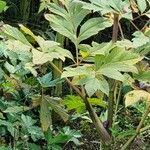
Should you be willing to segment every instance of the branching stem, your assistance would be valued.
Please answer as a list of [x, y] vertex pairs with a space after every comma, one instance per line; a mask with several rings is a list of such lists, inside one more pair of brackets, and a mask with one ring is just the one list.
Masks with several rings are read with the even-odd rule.
[[[111, 142], [111, 138], [109, 134], [105, 128], [104, 127], [101, 120], [99, 118], [95, 112], [93, 108], [89, 102], [87, 96], [82, 94], [82, 92], [74, 85], [72, 83], [68, 78], [65, 78], [65, 79], [72, 88], [83, 100], [85, 104], [87, 111], [88, 111], [91, 118], [97, 130], [97, 131], [99, 134], [102, 142], [106, 144], [110, 144]], [[55, 67], [55, 63], [54, 65], [53, 62], [50, 62], [51, 66], [55, 69], [60, 73], [62, 73], [61, 69], [60, 71], [59, 69], [56, 65]]]

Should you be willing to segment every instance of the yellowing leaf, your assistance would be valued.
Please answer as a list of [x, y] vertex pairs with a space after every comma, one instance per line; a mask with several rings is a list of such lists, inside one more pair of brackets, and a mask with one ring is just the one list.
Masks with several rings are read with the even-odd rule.
[[149, 105], [150, 103], [150, 93], [147, 92], [143, 90], [134, 90], [130, 92], [125, 95], [125, 105], [126, 107], [134, 104], [140, 101], [146, 101], [147, 105]]
[[21, 30], [35, 39], [36, 37], [30, 29], [21, 24], [19, 25]]
[[21, 42], [26, 45], [31, 46], [31, 45], [28, 41], [24, 35], [25, 34], [23, 34], [16, 28], [9, 25], [4, 25], [1, 29], [3, 30], [1, 31], [9, 37], [13, 37], [12, 38], [17, 40]]
[[133, 11], [133, 12], [138, 13], [138, 7], [134, 0], [130, 0], [130, 5]]
[[85, 51], [80, 50], [80, 55], [81, 53], [82, 58], [85, 58], [89, 56], [89, 53]]
[[90, 98], [87, 100], [91, 103], [90, 104], [103, 107], [106, 108], [106, 102], [101, 99], [97, 98]]
[[36, 107], [40, 105], [42, 101], [41, 96], [42, 95], [36, 95], [32, 96], [32, 107]]

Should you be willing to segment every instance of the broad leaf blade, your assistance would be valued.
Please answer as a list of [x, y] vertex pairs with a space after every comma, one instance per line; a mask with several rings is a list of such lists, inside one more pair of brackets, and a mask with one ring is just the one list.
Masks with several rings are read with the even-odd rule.
[[21, 42], [24, 44], [29, 45], [27, 46], [31, 46], [31, 45], [22, 33], [16, 28], [9, 25], [4, 25], [2, 28], [2, 30], [4, 33], [5, 34], [8, 36], [20, 41]]
[[41, 126], [43, 130], [43, 131], [47, 131], [50, 126], [51, 124], [52, 126], [51, 112], [49, 108], [49, 103], [47, 102], [48, 101], [43, 98], [41, 103], [40, 114], [40, 118]]
[[79, 43], [80, 42], [98, 33], [99, 31], [104, 30], [104, 29], [109, 27], [113, 25], [112, 24], [108, 19], [100, 17], [96, 17], [98, 18], [94, 18], [90, 19], [84, 23], [81, 27], [78, 39]]
[[68, 115], [65, 110], [59, 102], [60, 99], [59, 98], [55, 98], [47, 96], [45, 96], [45, 99], [50, 107], [58, 114], [59, 114], [64, 121], [67, 121], [68, 119]]
[[145, 0], [136, 0], [138, 5], [139, 9], [141, 12], [142, 13], [146, 10], [147, 6], [147, 1]]

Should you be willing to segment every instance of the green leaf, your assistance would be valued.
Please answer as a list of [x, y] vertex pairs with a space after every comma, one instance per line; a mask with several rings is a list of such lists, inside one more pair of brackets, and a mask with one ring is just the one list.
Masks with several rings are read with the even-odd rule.
[[30, 117], [31, 116], [26, 116], [23, 114], [22, 113], [21, 118], [23, 122], [24, 126], [28, 127], [27, 128], [35, 124], [37, 122]]
[[41, 103], [40, 110], [40, 118], [41, 126], [43, 130], [43, 131], [47, 131], [50, 126], [51, 124], [52, 126], [51, 112], [49, 108], [49, 104], [48, 101], [43, 98]]
[[2, 13], [6, 6], [6, 2], [2, 0], [0, 0], [0, 13]]
[[[82, 97], [72, 95], [68, 95], [64, 98], [63, 102], [64, 106], [65, 104], [68, 110], [74, 110], [78, 112], [78, 113], [82, 113], [85, 112], [85, 105], [82, 99], [80, 98]], [[100, 106], [106, 108], [106, 104], [103, 100], [96, 98], [88, 98], [88, 100], [92, 106], [93, 105]]]
[[76, 35], [74, 34], [77, 34], [73, 32], [72, 29], [69, 28], [72, 26], [71, 22], [69, 22], [63, 18], [61, 18], [58, 16], [57, 16], [50, 14], [46, 14], [45, 17], [49, 22], [50, 20], [50, 25], [52, 28], [52, 29], [65, 36], [66, 37], [67, 37], [74, 43], [77, 39]]
[[22, 33], [16, 28], [9, 25], [4, 25], [2, 28], [2, 30], [4, 33], [5, 34], [9, 37], [10, 37], [19, 41], [26, 45], [31, 46], [31, 45]]
[[68, 18], [66, 17], [68, 13], [63, 7], [61, 7], [58, 5], [54, 3], [50, 3], [49, 5], [48, 3], [48, 9], [55, 14], [56, 14], [66, 19]]
[[63, 134], [58, 134], [58, 135], [54, 137], [51, 141], [51, 144], [58, 144], [66, 142], [70, 139], [70, 136]]
[[99, 69], [99, 71], [98, 72], [110, 78], [117, 80], [123, 81], [124, 80], [124, 76], [116, 69], [112, 69], [111, 67], [109, 68], [108, 66], [107, 68], [103, 68]]
[[12, 106], [14, 107], [9, 107], [3, 112], [8, 113], [18, 113], [26, 111], [30, 109], [29, 107], [23, 106]]
[[33, 56], [33, 64], [37, 65], [41, 65], [49, 61], [52, 61], [53, 59], [53, 57], [50, 57], [52, 56], [47, 53], [41, 52], [35, 49], [32, 50]]
[[150, 17], [150, 10], [149, 10], [145, 13], [144, 13], [149, 19]]
[[25, 65], [25, 69], [29, 70], [35, 77], [37, 77], [37, 73], [38, 74], [35, 68], [33, 66], [35, 65], [32, 63], [26, 63]]
[[108, 27], [112, 26], [112, 23], [107, 19], [100, 17], [96, 17], [98, 18], [94, 18], [90, 19], [87, 21], [81, 26], [79, 35], [78, 39], [79, 43], [84, 40], [96, 34], [100, 31], [103, 30]]
[[138, 80], [143, 81], [150, 82], [150, 71], [139, 71], [139, 73], [138, 74], [134, 74], [134, 78]]
[[96, 98], [89, 98], [88, 100], [92, 106], [93, 105], [99, 106], [105, 108], [106, 108], [106, 102], [100, 99]]
[[69, 95], [65, 97], [63, 101], [63, 104], [66, 105], [67, 109], [70, 110], [75, 110], [80, 113], [84, 111], [85, 111], [85, 105], [83, 101], [79, 96]]
[[135, 64], [141, 60], [143, 58], [141, 57], [137, 54], [132, 52], [133, 51], [127, 51], [123, 48], [115, 47], [117, 48], [112, 49], [110, 53], [108, 54], [110, 55], [105, 56], [104, 61], [100, 68], [104, 69], [105, 68], [109, 68], [124, 72], [137, 72], [137, 70], [135, 66], [133, 65]]
[[106, 0], [90, 0], [90, 3], [84, 2], [77, 0], [75, 0], [82, 3], [83, 4], [83, 8], [89, 10], [91, 10], [95, 12], [100, 11], [101, 14], [103, 15], [111, 13], [115, 13], [120, 15], [123, 18], [132, 19], [132, 10], [130, 8], [130, 4], [129, 0], [121, 1], [123, 0], [109, 0], [109, 2]]
[[41, 77], [38, 77], [37, 80], [38, 80], [42, 87], [52, 87], [57, 85], [55, 84], [61, 83], [59, 82], [63, 82], [59, 79], [52, 80], [52, 73], [47, 73], [47, 74]]
[[86, 75], [86, 74], [90, 73], [91, 68], [89, 67], [91, 66], [81, 66], [74, 68], [68, 67], [64, 68], [65, 72], [64, 70], [61, 76], [61, 78], [71, 77], [76, 76]]
[[47, 41], [40, 37], [35, 38], [37, 39], [39, 45], [42, 50], [43, 51], [40, 51], [36, 49], [33, 48], [32, 50], [33, 56], [33, 62], [35, 65], [38, 64], [43, 64], [49, 61], [53, 61], [53, 59], [62, 59], [60, 60], [65, 61], [66, 57], [71, 59], [74, 60], [74, 59], [70, 51], [67, 50], [60, 47], [59, 48], [59, 43], [52, 41]]
[[4, 67], [10, 72], [8, 73], [12, 73], [12, 74], [16, 72], [16, 68], [12, 65], [7, 62], [4, 64]]
[[50, 108], [51, 106], [51, 110], [52, 109], [58, 114], [59, 114], [62, 119], [66, 122], [68, 119], [68, 113], [67, 115], [66, 111], [60, 103], [59, 101], [61, 100], [58, 98], [46, 96], [44, 98], [47, 102], [49, 106]]
[[44, 139], [44, 135], [41, 129], [42, 128], [37, 127], [39, 126], [34, 126], [34, 125], [36, 122], [37, 121], [33, 119], [29, 116], [26, 116], [22, 114], [21, 116], [22, 122], [22, 128], [23, 126], [24, 130], [27, 130], [34, 142], [35, 141], [36, 141], [40, 139]]
[[145, 0], [136, 0], [138, 5], [138, 7], [142, 14], [146, 9], [147, 7], [147, 1]]
[[144, 45], [149, 42], [150, 42], [150, 38], [144, 35], [144, 33], [140, 31], [136, 31], [133, 35], [135, 37], [131, 40], [133, 41], [133, 45], [136, 49], [137, 48]]
[[96, 78], [90, 78], [86, 81], [85, 86], [85, 88], [87, 93], [89, 96], [90, 97], [96, 92], [99, 90], [106, 94], [107, 95], [109, 95], [109, 87], [108, 83], [105, 79], [99, 80]]
[[40, 47], [43, 52], [50, 52], [54, 51], [54, 49], [58, 47], [60, 44], [54, 41], [46, 40], [45, 41], [42, 37], [38, 36], [36, 37], [35, 38]]
[[19, 61], [20, 59], [22, 63], [26, 63], [30, 62], [32, 57], [31, 48], [30, 46], [26, 45], [21, 42], [17, 40], [13, 40], [9, 39], [11, 40], [6, 41], [7, 50], [3, 51], [5, 52], [5, 57], [9, 56], [8, 57], [11, 59], [12, 64], [15, 60], [16, 62], [18, 58]]
[[67, 37], [72, 41], [75, 45], [88, 38], [96, 34], [100, 31], [106, 28], [111, 26], [113, 24], [108, 19], [100, 17], [90, 19], [83, 24], [80, 29], [79, 37], [77, 37], [77, 30], [81, 22], [89, 12], [89, 11], [82, 8], [82, 3], [74, 1], [67, 1], [69, 2], [65, 2], [66, 6], [66, 9], [63, 8], [53, 3], [52, 2], [49, 6], [50, 11], [54, 13], [55, 14], [46, 14], [45, 16], [48, 21], [50, 21], [50, 24], [53, 29], [54, 30]]
[[21, 30], [28, 35], [29, 35], [33, 38], [36, 39], [36, 37], [32, 31], [28, 28], [21, 24], [19, 25]]
[[0, 112], [0, 119], [5, 119], [4, 115], [2, 115], [4, 114]]
[[14, 137], [15, 133], [15, 129], [13, 124], [10, 122], [4, 120], [0, 120], [0, 126], [6, 126], [12, 137]]
[[54, 144], [51, 146], [52, 150], [62, 150], [62, 148], [58, 145]]

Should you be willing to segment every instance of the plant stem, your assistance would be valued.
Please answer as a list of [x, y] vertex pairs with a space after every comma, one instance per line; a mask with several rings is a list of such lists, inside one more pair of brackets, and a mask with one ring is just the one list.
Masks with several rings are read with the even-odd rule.
[[[121, 87], [120, 85], [119, 89], [117, 98], [116, 103], [114, 115], [113, 123], [115, 123], [117, 116], [118, 108], [120, 100], [121, 92]], [[119, 85], [121, 84], [117, 84]]]
[[78, 46], [77, 45], [79, 44], [75, 44], [76, 54], [76, 61], [77, 67], [79, 64], [79, 57]]
[[114, 20], [113, 27], [112, 40], [113, 43], [117, 41], [118, 35], [118, 31], [119, 19], [119, 15], [118, 14], [114, 14]]
[[[65, 78], [65, 79], [72, 88], [83, 100], [85, 104], [87, 111], [88, 111], [91, 118], [97, 130], [97, 132], [98, 132], [103, 143], [108, 144], [110, 144], [111, 140], [111, 138], [109, 134], [105, 128], [104, 127], [101, 120], [99, 118], [95, 112], [93, 108], [89, 102], [86, 96], [82, 94], [82, 92], [74, 85], [72, 83], [68, 78]], [[50, 63], [53, 67], [55, 69], [60, 73], [62, 73], [61, 69], [60, 71], [59, 69], [56, 65], [55, 67], [55, 64], [52, 63], [54, 62], [50, 62]]]
[[134, 134], [124, 145], [121, 149], [121, 150], [125, 150], [129, 147], [131, 143], [136, 137], [140, 132], [141, 131], [141, 127], [142, 127], [144, 122], [148, 115], [150, 111], [150, 106], [148, 106], [145, 112], [142, 117], [140, 122], [136, 130], [135, 136]]
[[[112, 127], [113, 119], [113, 115], [114, 111], [113, 113], [114, 105], [114, 93], [113, 95], [115, 88], [116, 83], [117, 82], [113, 81], [111, 90], [109, 95], [108, 106], [108, 114], [107, 118], [109, 125], [108, 127], [111, 128]], [[117, 40], [118, 36], [118, 30], [119, 16], [118, 14], [114, 14], [114, 19], [113, 30], [112, 37], [112, 41], [114, 44]]]

